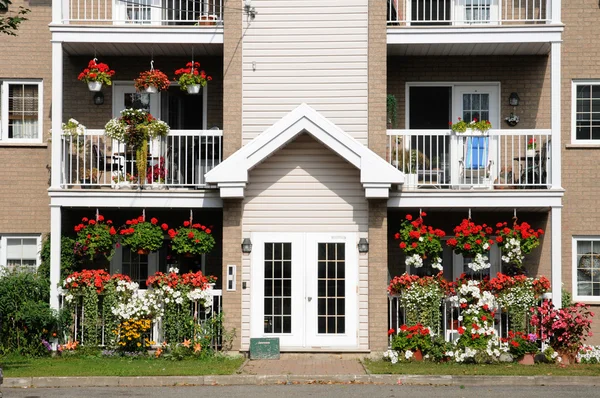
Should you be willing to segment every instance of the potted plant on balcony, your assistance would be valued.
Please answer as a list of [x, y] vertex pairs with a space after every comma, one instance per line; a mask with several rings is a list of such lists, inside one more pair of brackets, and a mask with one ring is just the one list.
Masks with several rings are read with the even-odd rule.
[[82, 81], [88, 84], [88, 87], [90, 91], [96, 92], [101, 90], [103, 84], [110, 86], [112, 83], [112, 78], [116, 72], [110, 69], [108, 65], [104, 63], [98, 63], [96, 57], [88, 62], [88, 67], [83, 70], [78, 76], [78, 80]]
[[411, 150], [402, 148], [401, 137], [397, 146], [398, 150], [394, 148], [392, 151], [392, 164], [399, 168], [405, 175], [405, 179], [404, 186], [409, 189], [415, 189], [418, 184], [418, 172], [428, 169], [430, 165], [429, 158], [420, 151], [416, 149]]
[[136, 166], [138, 174], [137, 177], [141, 185], [146, 179], [148, 147], [148, 140], [167, 136], [170, 130], [169, 126], [164, 122], [153, 117], [149, 112], [138, 109], [126, 109], [121, 112], [120, 118], [111, 119], [105, 126], [106, 136], [124, 143], [136, 152]]
[[117, 238], [117, 232], [113, 225], [111, 220], [105, 220], [104, 216], [99, 214], [94, 218], [89, 219], [86, 217], [82, 218], [81, 223], [75, 226], [74, 230], [77, 234], [74, 245], [74, 253], [81, 257], [86, 257], [93, 261], [97, 256], [102, 256], [110, 261], [114, 253], [114, 248]]
[[81, 189], [97, 189], [100, 187], [96, 185], [98, 181], [99, 171], [97, 168], [80, 168], [79, 173], [80, 183], [82, 184]]
[[129, 173], [118, 172], [112, 178], [112, 189], [124, 189], [131, 188], [137, 184], [137, 177]]
[[529, 139], [527, 143], [526, 156], [529, 157], [535, 157], [536, 155], [536, 151], [537, 143], [535, 138], [533, 137]]
[[171, 239], [172, 250], [178, 254], [193, 255], [205, 254], [211, 251], [216, 243], [211, 233], [211, 229], [199, 223], [192, 223], [189, 221], [185, 221], [177, 230], [171, 229], [167, 232]]
[[472, 122], [467, 122], [459, 117], [457, 123], [452, 123], [452, 121], [449, 121], [449, 125], [453, 132], [457, 134], [462, 134], [468, 131], [472, 134], [478, 133], [482, 135], [487, 133], [488, 130], [492, 128], [492, 126], [489, 120], [478, 120], [478, 118], [473, 118]]
[[152, 251], [156, 251], [162, 247], [164, 238], [163, 234], [168, 228], [167, 224], [158, 225], [158, 219], [152, 218], [149, 222], [145, 220], [145, 216], [144, 215], [126, 221], [126, 225], [120, 230], [121, 240], [123, 245], [140, 254], [147, 254]]
[[141, 92], [152, 93], [150, 94], [156, 93], [159, 91], [164, 91], [168, 89], [170, 85], [170, 81], [167, 75], [159, 70], [151, 69], [147, 71], [141, 72], [138, 78], [134, 79], [134, 85], [137, 90]]
[[179, 84], [181, 90], [186, 91], [190, 94], [197, 94], [200, 92], [200, 88], [206, 86], [207, 82], [212, 80], [212, 77], [207, 75], [205, 71], [200, 69], [200, 63], [192, 61], [187, 63], [185, 68], [181, 68], [175, 71], [176, 80]]
[[166, 188], [165, 184], [166, 180], [167, 171], [165, 167], [165, 159], [161, 156], [156, 164], [149, 166], [146, 175], [147, 183], [151, 185], [151, 189], [162, 190]]

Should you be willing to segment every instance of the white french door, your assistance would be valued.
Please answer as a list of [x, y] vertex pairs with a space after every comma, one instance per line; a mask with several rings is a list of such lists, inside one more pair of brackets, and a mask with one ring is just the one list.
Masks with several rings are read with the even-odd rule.
[[125, 83], [115, 82], [113, 90], [113, 117], [119, 117], [121, 111], [128, 108], [139, 109], [150, 112], [155, 117], [160, 119], [160, 96], [155, 94], [141, 93], [136, 91], [136, 90], [132, 83]]
[[116, 24], [160, 24], [161, 20], [162, 7], [160, 0], [114, 0], [113, 6], [115, 15], [114, 19]]
[[357, 348], [357, 321], [358, 303], [357, 299], [358, 271], [356, 240], [356, 233], [327, 234], [314, 233], [254, 233], [251, 238], [253, 243], [251, 281], [251, 337], [279, 337], [281, 349], [300, 349]]

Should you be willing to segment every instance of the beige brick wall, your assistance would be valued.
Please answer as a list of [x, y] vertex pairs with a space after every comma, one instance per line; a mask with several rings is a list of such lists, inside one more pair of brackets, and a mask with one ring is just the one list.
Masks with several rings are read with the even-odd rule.
[[49, 183], [50, 147], [45, 145], [50, 134], [51, 92], [51, 58], [50, 33], [47, 26], [51, 19], [51, 1], [45, 0], [33, 3], [15, 0], [8, 10], [17, 10], [19, 6], [24, 6], [33, 10], [28, 16], [29, 20], [22, 23], [17, 32], [19, 36], [0, 35], [0, 79], [34, 79], [42, 81], [44, 93], [42, 123], [43, 123], [44, 145], [30, 146], [8, 146], [0, 142], [0, 157], [3, 161], [4, 168], [0, 176], [0, 229], [0, 233], [44, 233], [49, 231], [50, 223], [49, 201], [47, 190]]
[[369, 271], [368, 275], [369, 281], [369, 347], [372, 353], [381, 353], [387, 349], [388, 312], [387, 305], [387, 289], [388, 281], [387, 277], [388, 257], [387, 244], [389, 236], [387, 224], [388, 220], [387, 201], [369, 200], [369, 244], [368, 263]]
[[[104, 99], [104, 105], [94, 105], [93, 100], [93, 94], [88, 89], [86, 84], [77, 80], [77, 76], [87, 65], [92, 56], [86, 57], [76, 56], [78, 57], [64, 56], [64, 75], [63, 79], [64, 91], [63, 119], [75, 118], [89, 128], [94, 129], [101, 129], [112, 116], [112, 87], [103, 87]], [[223, 129], [223, 99], [222, 60], [218, 57], [195, 56], [195, 61], [200, 62], [202, 69], [214, 79], [207, 84], [208, 91], [207, 108], [207, 128], [217, 126]], [[150, 57], [99, 57], [98, 60], [108, 64], [115, 72], [114, 81], [125, 81], [133, 83], [133, 79], [137, 78], [140, 72], [148, 70], [150, 66]], [[154, 67], [164, 72], [170, 79], [174, 78], [174, 71], [184, 66], [191, 59], [184, 57], [154, 57]]]
[[[242, 46], [241, 40], [243, 39], [241, 1], [224, 0], [224, 7], [223, 88], [223, 158], [228, 157], [241, 147], [242, 137]], [[233, 292], [223, 292], [223, 309], [225, 316], [225, 324], [227, 328], [236, 328], [237, 334], [233, 346], [233, 350], [239, 350], [241, 342], [242, 314], [242, 255], [241, 251], [242, 233], [242, 201], [225, 201], [223, 211], [223, 275], [226, 275], [228, 263], [237, 265], [237, 290]]]
[[508, 103], [508, 98], [511, 92], [517, 92], [521, 100], [516, 112], [521, 120], [516, 128], [522, 129], [545, 128], [550, 128], [550, 62], [548, 56], [499, 56], [497, 57], [389, 57], [387, 68], [388, 81], [387, 86], [388, 93], [396, 95], [398, 103], [398, 128], [404, 128], [405, 112], [406, 107], [405, 92], [407, 82], [500, 82], [501, 86], [500, 101], [501, 108], [500, 119], [502, 123], [501, 128], [511, 128], [502, 120], [514, 110]]
[[[563, 202], [562, 243], [562, 262], [564, 287], [567, 291], [572, 292], [572, 236], [577, 235], [587, 235], [600, 236], [600, 213], [597, 206], [600, 195], [600, 181], [598, 177], [598, 165], [600, 161], [600, 146], [584, 149], [570, 148], [571, 136], [571, 84], [574, 79], [600, 79], [600, 55], [596, 39], [600, 34], [600, 8], [596, 0], [581, 0], [574, 2], [563, 2], [562, 19], [566, 26], [563, 36], [562, 55], [562, 135], [561, 149], [562, 153], [562, 185], [565, 190]], [[600, 345], [600, 320], [596, 319], [593, 323], [594, 336], [588, 342]], [[596, 314], [600, 313], [600, 305], [593, 309]]]
[[369, 55], [368, 66], [368, 142], [369, 148], [383, 157], [385, 157], [386, 147], [387, 142], [386, 135], [386, 106], [387, 84], [386, 80], [387, 56], [387, 41], [386, 18], [387, 20], [386, 8], [382, 6], [382, 2], [375, 0], [369, 0], [369, 40], [368, 53]]

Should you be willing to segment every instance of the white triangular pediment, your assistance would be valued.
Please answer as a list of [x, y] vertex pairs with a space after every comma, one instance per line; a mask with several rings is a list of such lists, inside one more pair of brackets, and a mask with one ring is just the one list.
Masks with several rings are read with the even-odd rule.
[[248, 172], [302, 133], [307, 133], [325, 146], [360, 170], [360, 181], [365, 189], [365, 197], [370, 198], [388, 198], [391, 185], [404, 183], [404, 175], [378, 155], [352, 137], [306, 104], [302, 104], [251, 141], [206, 174], [206, 183], [215, 184], [219, 187], [221, 198], [243, 198], [245, 188], [248, 182]]

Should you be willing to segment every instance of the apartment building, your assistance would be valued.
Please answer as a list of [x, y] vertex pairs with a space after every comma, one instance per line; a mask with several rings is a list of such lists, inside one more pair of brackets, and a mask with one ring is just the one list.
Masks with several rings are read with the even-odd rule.
[[[11, 84], [38, 87], [40, 135], [18, 142], [3, 123], [0, 151], [14, 161], [0, 179], [7, 189], [0, 199], [16, 210], [0, 220], [1, 253], [7, 253], [6, 240], [70, 233], [81, 217], [99, 212], [120, 224], [143, 213], [175, 226], [190, 217], [212, 227], [218, 243], [213, 253], [182, 266], [218, 275], [227, 326], [237, 328], [236, 350], [248, 351], [251, 337], [279, 337], [282, 351], [330, 351], [379, 352], [387, 347], [388, 309], [387, 285], [390, 277], [409, 270], [393, 237], [406, 213], [427, 212], [427, 222], [449, 233], [464, 217], [491, 225], [516, 218], [546, 231], [541, 246], [525, 259], [527, 273], [551, 278], [554, 303], [561, 302], [561, 286], [580, 302], [599, 303], [596, 255], [600, 242], [593, 206], [597, 188], [593, 176], [597, 135], [594, 114], [600, 91], [600, 75], [590, 41], [600, 8], [591, 0], [562, 4], [561, 0], [328, 0], [307, 2], [294, 0], [214, 0], [179, 2], [71, 0], [36, 8], [17, 38], [2, 38], [16, 50], [0, 60], [3, 102], [0, 120], [11, 126]], [[112, 177], [134, 169], [134, 160], [123, 145], [104, 137], [104, 124], [130, 106], [144, 109], [171, 125], [170, 135], [150, 144], [149, 162], [164, 163], [164, 189], [152, 189], [153, 176], [143, 189], [119, 189]], [[169, 74], [195, 60], [214, 79], [197, 95], [187, 95], [175, 86], [159, 94], [137, 93], [132, 80], [152, 66]], [[121, 247], [109, 265], [111, 271], [127, 272], [140, 281], [173, 261], [167, 249], [141, 256]], [[116, 70], [112, 85], [95, 94], [76, 77], [93, 57]], [[454, 134], [447, 124], [459, 119], [487, 118], [493, 127], [485, 134]], [[443, 255], [444, 275], [451, 279], [466, 271], [466, 260], [448, 250]], [[60, 242], [54, 239], [51, 250], [53, 290], [52, 306], [58, 306]], [[86, 134], [75, 141], [60, 128], [71, 117], [86, 125]], [[490, 252], [491, 274], [503, 270], [499, 251]], [[27, 185], [12, 185], [28, 168]]]

